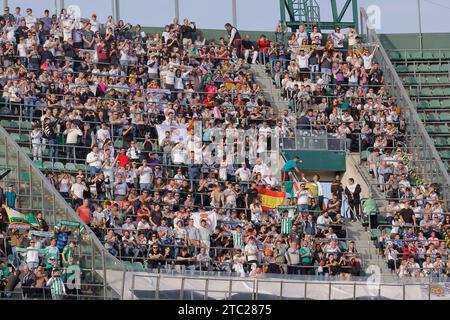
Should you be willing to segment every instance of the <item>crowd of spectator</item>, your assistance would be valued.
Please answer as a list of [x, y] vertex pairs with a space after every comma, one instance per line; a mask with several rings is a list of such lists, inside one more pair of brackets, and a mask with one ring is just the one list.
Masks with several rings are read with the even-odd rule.
[[[295, 210], [262, 210], [257, 187], [285, 192], [284, 179], [278, 181], [261, 157], [236, 164], [228, 163], [225, 153], [215, 156], [222, 160], [210, 165], [196, 161], [196, 147], [204, 148], [211, 143], [212, 130], [232, 131], [238, 129], [252, 129], [257, 140], [273, 136], [292, 137], [298, 125], [314, 128], [325, 126], [329, 132], [349, 141], [349, 147], [359, 148], [359, 134], [362, 149], [390, 150], [406, 129], [399, 110], [384, 86], [382, 72], [373, 60], [374, 50], [370, 45], [364, 45], [353, 29], [344, 37], [338, 29], [325, 41], [316, 27], [309, 36], [302, 26], [286, 45], [272, 42], [263, 35], [256, 42], [226, 23], [227, 35], [217, 40], [203, 38], [196, 25], [185, 18], [181, 24], [176, 18], [159, 33], [151, 34], [120, 20], [116, 24], [110, 16], [104, 24], [93, 13], [90, 19], [74, 19], [64, 8], [59, 16], [44, 12], [44, 18], [35, 18], [30, 8], [24, 17], [18, 7], [14, 15], [6, 11], [1, 20], [0, 61], [1, 116], [10, 119], [16, 117], [34, 122], [30, 134], [33, 160], [85, 164], [86, 169], [50, 171], [47, 176], [56, 189], [72, 204], [80, 217], [96, 234], [110, 253], [125, 260], [141, 261], [149, 268], [180, 266], [205, 270], [255, 272], [256, 265], [265, 272], [299, 274], [358, 275], [361, 265], [355, 244], [346, 240], [346, 222], [341, 213], [343, 194], [347, 196], [354, 213], [359, 217], [359, 187], [351, 180], [344, 189], [339, 176], [334, 183], [333, 197], [324, 204], [318, 175], [309, 181], [302, 176], [302, 182], [314, 184], [320, 191], [315, 197], [302, 184], [293, 197], [286, 197], [285, 204]], [[279, 110], [269, 102], [255, 80], [250, 65], [267, 64], [275, 82], [285, 93], [293, 112]], [[158, 133], [157, 125], [186, 128], [187, 139], [175, 142], [172, 130]], [[193, 213], [206, 214], [215, 210], [218, 224], [203, 218], [195, 225]], [[191, 127], [191, 119], [203, 123], [202, 137], [196, 137]], [[234, 140], [234, 147], [243, 142], [249, 152], [250, 140], [247, 136], [243, 141]], [[348, 39], [348, 52], [342, 49]], [[375, 164], [374, 174], [382, 167]], [[388, 183], [380, 180], [380, 188]]]

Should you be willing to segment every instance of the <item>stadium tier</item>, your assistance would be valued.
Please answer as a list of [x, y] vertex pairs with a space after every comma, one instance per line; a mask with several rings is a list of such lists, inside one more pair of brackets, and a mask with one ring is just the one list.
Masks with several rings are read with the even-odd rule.
[[[290, 24], [292, 33], [278, 26], [276, 32], [250, 36], [227, 22], [223, 30], [205, 30], [185, 18], [151, 30], [119, 20], [98, 21], [96, 15], [80, 19], [63, 9], [59, 16], [31, 11], [10, 13], [8, 8], [0, 20], [0, 168], [5, 173], [0, 180], [0, 290], [3, 298], [28, 299], [228, 299], [272, 297], [334, 299], [332, 280], [354, 285], [341, 298], [371, 297], [431, 299], [431, 283], [444, 283], [449, 275], [450, 217], [448, 213], [450, 146], [450, 84], [449, 80], [450, 50], [386, 50], [373, 29], [360, 34], [352, 27], [323, 34], [317, 26]], [[393, 288], [382, 291], [356, 287], [374, 273]], [[405, 280], [428, 282], [428, 293], [419, 285], [405, 291]], [[317, 281], [315, 289], [306, 290], [307, 281]], [[255, 278], [265, 285], [260, 293]], [[368, 20], [364, 10], [360, 11], [363, 21]]]

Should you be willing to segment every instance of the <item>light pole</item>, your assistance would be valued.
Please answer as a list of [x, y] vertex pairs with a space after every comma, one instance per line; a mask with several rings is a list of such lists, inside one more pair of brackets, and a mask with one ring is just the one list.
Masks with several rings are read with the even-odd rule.
[[237, 5], [236, 0], [232, 0], [232, 14], [233, 26], [236, 27], [237, 27]]
[[179, 0], [173, 0], [175, 1], [174, 5], [175, 9], [175, 16], [179, 21]]
[[419, 33], [419, 42], [420, 50], [422, 53], [423, 49], [423, 40], [422, 29], [421, 12], [421, 0], [417, 0], [418, 10], [418, 15]]

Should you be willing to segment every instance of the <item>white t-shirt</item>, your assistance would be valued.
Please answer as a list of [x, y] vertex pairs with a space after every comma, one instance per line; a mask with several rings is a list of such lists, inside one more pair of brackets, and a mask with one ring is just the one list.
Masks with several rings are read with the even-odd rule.
[[142, 173], [140, 176], [140, 183], [152, 183], [153, 179], [153, 171], [151, 167], [147, 166], [142, 169]]
[[370, 56], [363, 55], [364, 67], [367, 71], [367, 69], [371, 69], [372, 68], [372, 64], [373, 54], [369, 55]]
[[249, 181], [250, 179], [251, 172], [250, 171], [248, 168], [244, 168], [240, 167], [242, 168], [237, 169], [235, 173], [236, 176], [239, 175], [241, 181]]
[[20, 57], [26, 57], [27, 55], [26, 44], [24, 43], [21, 43], [17, 44], [17, 49]]
[[73, 184], [71, 188], [71, 192], [73, 192], [79, 199], [83, 199], [83, 197], [84, 185], [76, 183], [74, 184]]
[[308, 190], [302, 190], [297, 193], [298, 203], [298, 205], [307, 204], [308, 204], [308, 200], [309, 194]]
[[247, 255], [247, 260], [250, 261], [256, 260], [258, 259], [257, 252], [258, 252], [257, 247], [255, 244], [247, 244], [245, 247], [244, 251], [247, 252], [249, 251], [255, 253], [253, 254]]

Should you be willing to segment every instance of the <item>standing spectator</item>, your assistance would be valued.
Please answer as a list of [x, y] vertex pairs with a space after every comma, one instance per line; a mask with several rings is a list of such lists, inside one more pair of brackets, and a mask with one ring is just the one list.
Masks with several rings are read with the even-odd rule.
[[60, 273], [58, 269], [54, 268], [53, 267], [51, 274], [51, 278], [48, 280], [46, 285], [51, 288], [50, 289], [53, 301], [54, 300], [61, 300], [66, 293], [66, 291], [65, 286], [60, 276]]
[[[353, 178], [349, 178], [348, 180], [348, 184], [345, 189], [345, 193], [348, 199], [349, 207], [350, 205], [351, 211], [350, 209], [351, 219], [356, 222], [356, 218], [361, 219], [360, 218], [360, 198], [361, 188], [359, 184], [356, 184]], [[356, 217], [355, 216], [356, 213]]]
[[77, 213], [82, 221], [87, 225], [89, 226], [91, 221], [91, 210], [89, 206], [89, 201], [88, 199], [84, 199], [82, 205], [77, 208]]
[[18, 203], [17, 199], [17, 195], [14, 189], [14, 187], [11, 183], [11, 185], [9, 185], [7, 190], [4, 195], [6, 200], [6, 206], [10, 208], [14, 209], [17, 207]]

